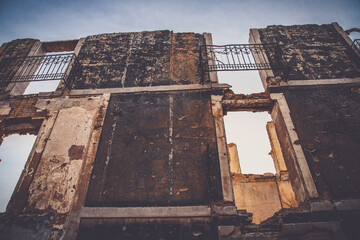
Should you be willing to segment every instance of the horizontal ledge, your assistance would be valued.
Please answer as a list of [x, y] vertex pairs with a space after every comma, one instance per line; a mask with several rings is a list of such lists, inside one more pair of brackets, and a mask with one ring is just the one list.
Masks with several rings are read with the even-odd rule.
[[230, 88], [230, 85], [226, 84], [190, 84], [188, 85], [175, 85], [161, 86], [139, 87], [116, 88], [91, 89], [85, 89], [71, 90], [69, 94], [70, 96], [79, 95], [88, 95], [114, 93], [130, 93], [153, 92], [162, 92], [175, 91], [198, 90], [221, 89], [226, 89]]
[[207, 206], [183, 206], [179, 207], [128, 207], [124, 208], [110, 207], [85, 207], [81, 209], [80, 214], [80, 218], [129, 218], [152, 217], [198, 217], [211, 216], [211, 209]]
[[360, 78], [358, 77], [356, 78], [344, 78], [332, 79], [328, 79], [308, 80], [290, 80], [287, 82], [280, 82], [280, 87], [295, 86], [303, 86], [322, 85], [326, 85], [343, 84], [360, 83]]

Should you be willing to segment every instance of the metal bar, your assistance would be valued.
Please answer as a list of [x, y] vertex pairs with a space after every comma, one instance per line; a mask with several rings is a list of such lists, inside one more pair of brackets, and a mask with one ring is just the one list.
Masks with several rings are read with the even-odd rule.
[[[2, 87], [5, 87], [11, 82], [20, 82], [43, 81], [60, 80], [64, 80], [67, 87], [70, 89], [71, 80], [66, 79], [71, 75], [73, 76], [75, 72], [79, 71], [80, 65], [74, 53], [67, 53], [65, 54], [56, 54], [41, 56], [19, 57], [9, 58], [5, 58], [1, 60], [0, 67], [0, 73], [1, 85], [6, 85]], [[69, 69], [69, 73], [67, 72]]]
[[233, 71], [256, 70], [268, 70], [277, 69], [279, 73], [284, 72], [279, 75], [286, 75], [284, 74], [287, 70], [288, 66], [282, 55], [281, 50], [277, 44], [230, 44], [228, 45], [205, 45], [205, 48], [207, 55], [206, 57], [212, 59], [213, 64], [204, 66], [204, 71]]
[[355, 39], [352, 44], [351, 46], [354, 50], [359, 52], [360, 54], [360, 39]]

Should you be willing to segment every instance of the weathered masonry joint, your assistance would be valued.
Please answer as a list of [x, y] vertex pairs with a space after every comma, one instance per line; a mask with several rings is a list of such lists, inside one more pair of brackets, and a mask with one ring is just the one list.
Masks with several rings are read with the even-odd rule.
[[[265, 28], [250, 30], [249, 44], [213, 45], [211, 34], [183, 33], [160, 31], [102, 34], [71, 41], [43, 42], [33, 39], [18, 39], [2, 45], [0, 51], [0, 128], [1, 140], [12, 134], [36, 133], [37, 137], [5, 212], [0, 213], [0, 239], [284, 239], [359, 239], [360, 195], [360, 112], [360, 54], [344, 30], [336, 23], [322, 25], [269, 26]], [[242, 174], [235, 144], [227, 144], [223, 117], [228, 113], [238, 111], [267, 112], [273, 119], [266, 124], [276, 174]], [[258, 70], [265, 91], [247, 95], [233, 92], [230, 85], [219, 83], [217, 73], [221, 70]], [[57, 80], [54, 89], [29, 94], [26, 89], [35, 82], [39, 83]]]

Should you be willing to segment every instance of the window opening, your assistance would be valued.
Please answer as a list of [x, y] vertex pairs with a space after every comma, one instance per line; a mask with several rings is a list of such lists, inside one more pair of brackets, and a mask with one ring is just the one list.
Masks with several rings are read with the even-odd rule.
[[[56, 90], [61, 80], [36, 81], [36, 76], [41, 75], [47, 74], [49, 73], [56, 74], [55, 78], [58, 76], [65, 74], [65, 70], [66, 71], [71, 59], [71, 57], [62, 54], [68, 54], [75, 53], [72, 51], [68, 51], [64, 52], [48, 52], [45, 56], [54, 55], [50, 58], [44, 58], [35, 72], [33, 81], [30, 82], [25, 91], [24, 94], [35, 94], [41, 92], [51, 92]], [[59, 56], [53, 56], [57, 54]]]
[[220, 71], [218, 72], [217, 72], [219, 83], [224, 83], [228, 84], [232, 86], [231, 89], [234, 93], [239, 94], [239, 93], [244, 94], [249, 94], [254, 93], [263, 92], [264, 90], [258, 71], [245, 71], [241, 72], [231, 71]]
[[271, 147], [266, 128], [267, 122], [271, 121], [271, 116], [266, 112], [228, 112], [224, 118], [226, 135], [228, 143], [235, 143], [237, 147], [241, 171], [242, 174], [258, 174], [271, 173], [275, 174], [276, 172], [273, 159], [269, 154], [271, 151]]
[[20, 177], [32, 148], [36, 139], [36, 135], [24, 135], [14, 134], [4, 138], [0, 148], [0, 200], [0, 212], [5, 212], [10, 199]]

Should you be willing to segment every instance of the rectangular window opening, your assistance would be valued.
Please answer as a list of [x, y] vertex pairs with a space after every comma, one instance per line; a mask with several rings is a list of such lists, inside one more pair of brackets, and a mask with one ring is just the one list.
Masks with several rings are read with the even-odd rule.
[[[271, 117], [269, 113], [265, 112], [255, 112], [257, 113], [242, 111], [240, 112], [228, 112], [224, 118], [227, 141], [230, 145], [235, 144], [237, 149], [238, 156], [240, 164], [240, 173], [245, 174], [258, 174], [271, 173], [275, 175], [276, 171], [274, 166], [274, 162], [270, 154], [271, 150], [271, 147], [266, 128], [267, 122], [271, 121]], [[229, 151], [231, 155], [235, 153], [236, 150]]]
[[259, 224], [273, 216], [275, 213], [284, 208], [293, 208], [298, 206], [286, 166], [277, 134], [275, 124], [269, 113], [265, 111], [254, 112], [239, 110], [228, 111], [224, 118], [225, 128], [228, 145], [228, 149], [230, 168], [234, 194], [235, 203], [237, 210], [245, 210], [253, 214], [253, 224]]
[[254, 71], [248, 70], [250, 71], [219, 71], [217, 72], [219, 83], [224, 83], [228, 84], [232, 86], [231, 89], [234, 93], [239, 94], [250, 94], [254, 93], [263, 92], [264, 90], [258, 71]]
[[0, 209], [0, 213], [5, 211], [23, 170], [36, 139], [36, 135], [25, 135], [13, 134], [4, 138], [0, 146]]

